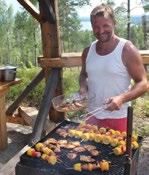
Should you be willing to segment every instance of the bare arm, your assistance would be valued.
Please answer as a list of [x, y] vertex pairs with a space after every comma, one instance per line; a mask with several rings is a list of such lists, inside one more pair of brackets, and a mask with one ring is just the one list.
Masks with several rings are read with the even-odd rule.
[[88, 47], [86, 48], [85, 48], [82, 54], [82, 58], [81, 56], [82, 62], [82, 66], [79, 79], [80, 91], [81, 94], [85, 93], [85, 91], [86, 93], [88, 88], [87, 87], [87, 80], [86, 65], [86, 60], [89, 49], [89, 47]]
[[123, 103], [130, 101], [144, 94], [147, 90], [147, 80], [145, 71], [140, 54], [139, 53], [139, 52], [131, 42], [127, 42], [123, 50], [123, 62], [124, 64], [127, 68], [128, 72], [134, 81], [134, 84], [132, 88], [127, 92], [118, 96], [112, 97], [109, 100], [107, 104], [107, 109], [112, 111], [120, 109]]
[[146, 74], [142, 61], [141, 54], [140, 56], [139, 52], [132, 43], [128, 43], [128, 46], [126, 43], [126, 47], [124, 49], [124, 57], [123, 55], [124, 60], [124, 64], [126, 64], [126, 66], [130, 75], [134, 81], [135, 84], [134, 85], [130, 91], [129, 91], [125, 94], [123, 94], [123, 101], [126, 102], [135, 99], [140, 96], [144, 94], [147, 90], [147, 79]]

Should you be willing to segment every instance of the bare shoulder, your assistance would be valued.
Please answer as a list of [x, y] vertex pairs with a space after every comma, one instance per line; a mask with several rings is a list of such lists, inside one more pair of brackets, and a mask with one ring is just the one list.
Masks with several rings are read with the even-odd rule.
[[130, 75], [135, 81], [135, 82], [139, 82], [143, 80], [143, 78], [146, 82], [146, 75], [142, 60], [141, 56], [138, 49], [129, 41], [125, 44], [123, 51], [123, 61]]
[[141, 56], [139, 52], [139, 51], [131, 41], [127, 41], [124, 47], [123, 52], [123, 61], [126, 66], [131, 63], [141, 63], [142, 61]]

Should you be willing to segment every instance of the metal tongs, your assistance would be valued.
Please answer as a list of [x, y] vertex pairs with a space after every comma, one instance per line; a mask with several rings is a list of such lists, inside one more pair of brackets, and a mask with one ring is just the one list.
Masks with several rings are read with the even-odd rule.
[[88, 119], [92, 116], [97, 114], [102, 111], [106, 109], [107, 105], [106, 107], [106, 104], [101, 105], [103, 106], [98, 107], [94, 110], [87, 113], [88, 114], [83, 114], [78, 118], [82, 120], [87, 120]]

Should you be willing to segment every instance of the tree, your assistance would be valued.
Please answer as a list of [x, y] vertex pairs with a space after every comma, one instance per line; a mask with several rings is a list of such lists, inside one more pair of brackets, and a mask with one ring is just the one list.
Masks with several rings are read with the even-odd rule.
[[80, 20], [75, 8], [76, 7], [81, 7], [86, 4], [89, 4], [89, 0], [59, 0], [59, 10], [60, 26], [62, 46], [62, 51], [65, 52], [72, 51], [72, 49], [73, 45], [77, 44], [76, 39], [77, 37], [78, 39], [78, 35], [77, 31], [79, 31], [81, 27], [80, 22]]
[[138, 49], [143, 49], [144, 47], [143, 35], [144, 35], [142, 28], [142, 26], [140, 25], [132, 25], [131, 28], [131, 40], [135, 45]]
[[19, 61], [25, 63], [26, 67], [30, 61], [35, 67], [37, 64], [36, 62], [38, 53], [41, 53], [41, 41], [40, 30], [38, 22], [24, 10], [22, 11], [17, 13], [15, 17], [14, 31], [15, 41], [16, 41], [16, 45], [15, 45], [18, 50], [19, 54], [20, 52], [20, 57]]
[[115, 30], [117, 35], [118, 35], [124, 38], [127, 38], [127, 34], [126, 25], [127, 27], [126, 12], [127, 12], [126, 7], [125, 9], [123, 2], [122, 4], [114, 9], [116, 21], [116, 30]]
[[91, 31], [87, 30], [83, 31], [79, 31], [79, 35], [78, 46], [77, 44], [78, 48], [78, 51], [82, 51], [85, 47], [89, 46], [91, 42], [92, 42], [96, 39], [95, 38]]
[[146, 12], [149, 12], [149, 2], [147, 0], [143, 0], [143, 6], [145, 13], [142, 17], [142, 23], [144, 35], [144, 49], [149, 49], [149, 34], [147, 34], [149, 31], [149, 27], [147, 21], [147, 17]]
[[11, 62], [11, 52], [13, 48], [13, 42], [14, 42], [12, 33], [13, 25], [13, 11], [12, 7], [7, 7], [6, 3], [4, 1], [0, 1], [0, 27], [1, 25], [0, 30], [0, 41], [1, 45], [0, 50], [0, 56], [1, 64], [10, 64]]

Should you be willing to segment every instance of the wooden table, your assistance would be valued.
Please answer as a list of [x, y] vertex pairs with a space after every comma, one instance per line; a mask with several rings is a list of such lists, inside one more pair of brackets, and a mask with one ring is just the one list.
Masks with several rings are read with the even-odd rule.
[[17, 77], [14, 81], [6, 82], [0, 82], [0, 150], [2, 150], [6, 148], [7, 146], [7, 132], [6, 121], [5, 106], [6, 106], [5, 101], [5, 97], [7, 93], [10, 89], [11, 86], [16, 84], [20, 83], [20, 79], [17, 79]]

